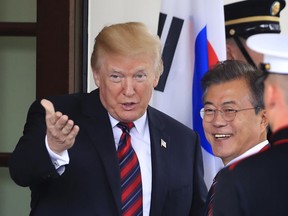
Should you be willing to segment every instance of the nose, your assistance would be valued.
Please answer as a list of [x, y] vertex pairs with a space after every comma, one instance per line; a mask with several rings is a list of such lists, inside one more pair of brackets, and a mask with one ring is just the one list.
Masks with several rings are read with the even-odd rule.
[[134, 83], [133, 79], [131, 79], [127, 78], [127, 80], [126, 78], [123, 84], [123, 94], [126, 96], [130, 96], [134, 95], [135, 91], [134, 87]]
[[212, 121], [215, 126], [219, 126], [226, 125], [227, 123], [227, 122], [223, 117], [223, 112], [220, 110], [216, 110], [216, 112], [215, 112], [213, 121]]

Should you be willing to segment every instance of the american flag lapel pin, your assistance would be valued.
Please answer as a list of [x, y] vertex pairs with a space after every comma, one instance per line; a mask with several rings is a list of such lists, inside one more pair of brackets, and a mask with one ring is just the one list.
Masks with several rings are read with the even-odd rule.
[[167, 146], [166, 142], [162, 139], [161, 140], [161, 147], [162, 147], [166, 148]]

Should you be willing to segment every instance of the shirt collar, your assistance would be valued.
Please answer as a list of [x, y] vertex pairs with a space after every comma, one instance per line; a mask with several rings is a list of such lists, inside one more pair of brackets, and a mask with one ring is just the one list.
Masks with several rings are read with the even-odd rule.
[[259, 152], [265, 145], [269, 144], [268, 140], [266, 140], [256, 145], [245, 152], [241, 155], [235, 158], [225, 165], [228, 166], [235, 162], [247, 157]]
[[[147, 112], [145, 112], [141, 117], [133, 122], [136, 129], [139, 134], [143, 135], [145, 131], [146, 126], [148, 122], [147, 119]], [[108, 113], [112, 128], [117, 127], [117, 124], [120, 122], [114, 118]]]

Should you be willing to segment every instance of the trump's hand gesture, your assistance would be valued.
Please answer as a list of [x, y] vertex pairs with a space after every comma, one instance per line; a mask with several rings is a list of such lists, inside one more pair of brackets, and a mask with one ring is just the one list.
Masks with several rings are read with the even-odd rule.
[[67, 115], [65, 115], [60, 112], [55, 112], [54, 106], [53, 105], [49, 100], [43, 99], [42, 101], [41, 99], [41, 104], [44, 108], [46, 112], [46, 118], [47, 134], [48, 144], [51, 150], [58, 154], [72, 147], [75, 141], [75, 139], [79, 131], [79, 126], [75, 125], [74, 124], [73, 120], [69, 119]]

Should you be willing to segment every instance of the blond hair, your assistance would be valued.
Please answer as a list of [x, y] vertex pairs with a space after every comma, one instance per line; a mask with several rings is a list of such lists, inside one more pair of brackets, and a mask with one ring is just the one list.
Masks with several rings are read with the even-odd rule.
[[121, 55], [129, 57], [137, 56], [142, 55], [150, 56], [154, 59], [156, 76], [160, 76], [163, 70], [163, 64], [161, 56], [161, 41], [157, 35], [153, 35], [143, 23], [137, 22], [130, 22], [124, 23], [116, 24], [104, 27], [95, 39], [93, 51], [91, 58], [91, 68], [97, 71], [101, 65], [101, 59], [106, 55], [112, 54]]

